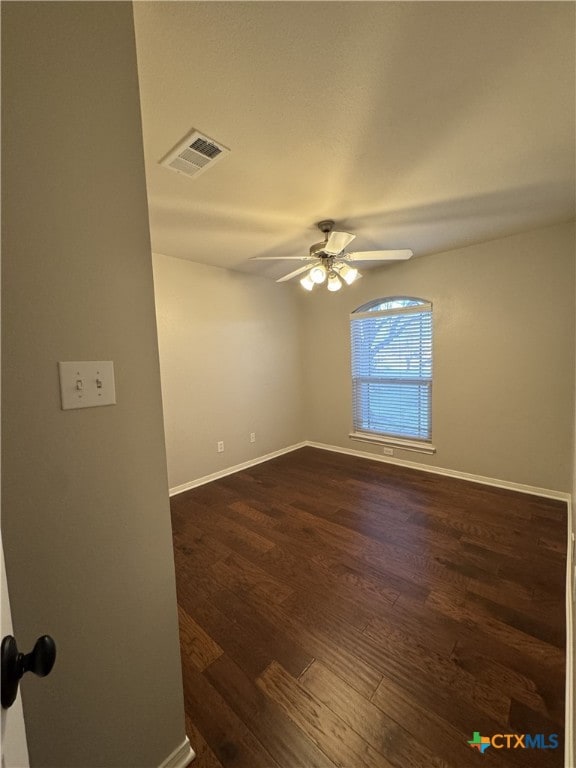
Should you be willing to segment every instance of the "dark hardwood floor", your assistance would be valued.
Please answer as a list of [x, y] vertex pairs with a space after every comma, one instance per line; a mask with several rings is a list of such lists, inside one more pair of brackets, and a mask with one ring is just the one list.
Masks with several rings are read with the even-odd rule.
[[[566, 504], [326, 451], [305, 448], [172, 498], [172, 507], [187, 729], [197, 755], [196, 768], [377, 768], [466, 768], [470, 766], [562, 767], [564, 719]], [[527, 734], [559, 735], [558, 749], [490, 747], [482, 754], [467, 743], [474, 735]]]

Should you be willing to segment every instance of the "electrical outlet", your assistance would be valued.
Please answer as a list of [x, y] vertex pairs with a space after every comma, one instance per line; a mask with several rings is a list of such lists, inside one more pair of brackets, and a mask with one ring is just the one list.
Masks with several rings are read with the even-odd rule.
[[220, 453], [224, 452], [224, 442], [222, 441], [218, 441], [217, 444], [217, 452]]
[[250, 443], [255, 443], [256, 439], [256, 434], [255, 432], [251, 432], [250, 435]]
[[384, 455], [393, 456], [394, 454], [394, 452], [392, 448], [390, 447], [385, 446], [382, 448], [382, 452]]

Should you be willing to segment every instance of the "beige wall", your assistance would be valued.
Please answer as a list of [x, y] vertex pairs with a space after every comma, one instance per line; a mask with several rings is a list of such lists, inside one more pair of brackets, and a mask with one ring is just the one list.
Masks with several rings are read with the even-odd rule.
[[[571, 548], [572, 558], [567, 560], [572, 566], [568, 581], [571, 592], [566, 598], [571, 601], [571, 615], [567, 612], [567, 642], [572, 644], [570, 649], [567, 645], [567, 663], [572, 665], [572, 690], [567, 686], [567, 712], [572, 712], [572, 742], [567, 741], [571, 733], [567, 731], [567, 740], [565, 753], [567, 766], [576, 759], [576, 722], [574, 722], [576, 709], [576, 607], [576, 570], [575, 547], [574, 542], [569, 540], [567, 547]], [[571, 535], [574, 536], [576, 532], [576, 401], [573, 416], [573, 465], [571, 511]], [[573, 390], [576, 400], [576, 366], [574, 370]], [[574, 249], [574, 257], [576, 262], [576, 249]], [[576, 296], [576, 280], [574, 287]]]
[[351, 388], [349, 366], [349, 313], [362, 304], [378, 297], [409, 294], [433, 301], [434, 332], [433, 441], [438, 451], [433, 457], [394, 449], [397, 458], [558, 491], [570, 491], [574, 392], [574, 225], [566, 224], [380, 268], [336, 295], [317, 290], [300, 298], [304, 319], [304, 363], [306, 398], [306, 439], [382, 455], [381, 448], [351, 441]]
[[[145, 768], [159, 765], [184, 739], [183, 707], [151, 263], [131, 4], [122, 3], [10, 3], [2, 3], [2, 169], [3, 493], [2, 528], [16, 637], [22, 650], [29, 651], [37, 637], [46, 632], [54, 636], [59, 652], [53, 674], [43, 681], [27, 674], [22, 686], [32, 766], [63, 768]], [[60, 410], [57, 360], [114, 360], [118, 405], [111, 407], [69, 411]]]
[[[302, 408], [301, 365], [297, 296], [291, 287], [278, 285], [268, 280], [155, 254], [153, 258], [169, 479], [172, 488], [294, 444], [304, 439], [301, 415]], [[216, 452], [217, 441], [224, 441], [225, 451], [221, 455]], [[251, 432], [256, 432], [256, 442], [252, 445], [248, 439]]]

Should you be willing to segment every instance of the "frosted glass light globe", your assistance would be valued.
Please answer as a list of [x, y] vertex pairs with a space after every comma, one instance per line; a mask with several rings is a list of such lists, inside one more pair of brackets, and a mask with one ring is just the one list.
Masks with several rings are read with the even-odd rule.
[[314, 287], [315, 283], [311, 280], [309, 272], [305, 277], [300, 280], [300, 284], [308, 291], [311, 291]]
[[334, 292], [340, 290], [342, 286], [342, 282], [336, 273], [329, 274], [327, 286], [328, 290]]
[[346, 264], [343, 264], [339, 271], [340, 275], [349, 286], [356, 280], [359, 275], [359, 273], [357, 269]]
[[326, 278], [326, 269], [321, 264], [317, 266], [313, 267], [309, 273], [310, 279], [316, 284], [320, 284], [324, 282]]

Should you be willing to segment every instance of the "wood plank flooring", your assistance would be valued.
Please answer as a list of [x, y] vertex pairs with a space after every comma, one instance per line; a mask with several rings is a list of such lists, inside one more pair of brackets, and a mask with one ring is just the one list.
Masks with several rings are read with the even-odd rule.
[[[171, 500], [181, 636], [187, 731], [197, 755], [196, 768], [463, 768], [473, 766], [547, 768], [563, 766], [565, 627], [566, 504], [311, 448], [305, 448], [176, 496]], [[489, 748], [482, 754], [468, 745], [474, 734], [531, 734], [559, 734], [558, 749]]]

